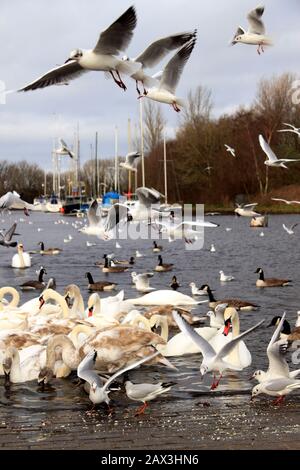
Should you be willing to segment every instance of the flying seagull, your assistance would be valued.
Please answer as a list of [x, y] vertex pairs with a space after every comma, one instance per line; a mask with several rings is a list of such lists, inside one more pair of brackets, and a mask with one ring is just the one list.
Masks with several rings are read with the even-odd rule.
[[300, 137], [300, 128], [298, 128], [291, 124], [287, 123], [282, 123], [286, 126], [291, 128], [278, 130], [278, 132], [290, 132], [294, 133]]
[[264, 151], [268, 158], [264, 163], [268, 166], [275, 167], [281, 167], [287, 169], [289, 168], [285, 165], [289, 163], [300, 161], [299, 159], [278, 159], [277, 157], [269, 145], [265, 140], [262, 135], [259, 135], [259, 140], [262, 150]]
[[289, 201], [284, 199], [278, 198], [270, 198], [274, 201], [281, 202], [287, 204], [287, 205], [300, 204], [300, 201]]
[[265, 27], [262, 18], [265, 8], [264, 6], [257, 6], [256, 8], [248, 13], [247, 17], [249, 25], [248, 32], [243, 27], [239, 26], [235, 34], [231, 44], [234, 45], [237, 43], [249, 44], [258, 46], [257, 51], [259, 55], [262, 52], [264, 52], [264, 46], [272, 45], [272, 40], [265, 35]]
[[193, 38], [196, 34], [196, 31], [180, 33], [158, 39], [152, 43], [140, 54], [135, 58], [131, 59], [126, 56], [123, 57], [123, 60], [134, 62], [142, 64], [142, 68], [140, 69], [131, 76], [136, 82], [136, 89], [139, 95], [141, 94], [137, 83], [142, 82], [144, 95], [148, 94], [144, 86], [150, 87], [155, 84], [155, 79], [159, 79], [157, 75], [152, 77], [148, 76], [143, 69], [155, 67], [170, 52], [182, 46]]
[[65, 142], [62, 138], [59, 139], [60, 147], [56, 151], [57, 154], [62, 155], [69, 155], [71, 159], [73, 159], [75, 158], [75, 154], [71, 151]]
[[17, 246], [17, 242], [13, 242], [11, 241], [13, 236], [15, 235], [15, 232], [17, 225], [18, 224], [14, 223], [7, 232], [3, 234], [3, 233], [0, 232], [0, 245], [4, 246], [8, 248], [11, 247], [15, 247]]
[[233, 157], [236, 157], [235, 149], [226, 144], [225, 145], [226, 151], [230, 153]]
[[29, 217], [29, 213], [28, 210], [30, 209], [34, 209], [34, 206], [21, 199], [19, 194], [15, 191], [11, 192], [8, 192], [0, 198], [0, 210], [9, 209], [23, 209], [25, 215]]
[[94, 49], [84, 50], [76, 49], [71, 52], [69, 57], [64, 64], [52, 69], [42, 76], [17, 91], [25, 91], [34, 90], [54, 85], [68, 84], [70, 80], [74, 79], [86, 72], [91, 71], [102, 71], [110, 73], [117, 85], [125, 91], [126, 87], [120, 75], [120, 72], [130, 76], [140, 68], [141, 64], [121, 60], [116, 57], [120, 52], [125, 50], [131, 41], [137, 21], [135, 9], [132, 5], [112, 24], [105, 30], [101, 32], [99, 39]]
[[136, 152], [131, 152], [127, 154], [125, 158], [125, 162], [121, 162], [120, 165], [120, 167], [124, 168], [124, 169], [132, 171], [137, 172], [137, 168], [136, 167], [137, 163], [137, 159], [141, 157], [141, 155], [139, 152], [135, 151]]
[[254, 209], [257, 205], [257, 203], [254, 203], [250, 204], [238, 204], [238, 205], [234, 211], [237, 215], [237, 216], [250, 217], [256, 217], [262, 215], [257, 212], [254, 211]]
[[194, 38], [180, 48], [167, 64], [163, 71], [160, 81], [157, 81], [156, 86], [149, 89], [146, 95], [139, 96], [139, 98], [147, 97], [148, 98], [163, 103], [170, 104], [176, 112], [180, 112], [179, 106], [184, 106], [183, 100], [177, 97], [175, 94], [177, 86], [185, 65], [189, 58], [193, 50], [196, 43], [196, 32]]
[[177, 312], [173, 310], [173, 317], [181, 331], [190, 337], [200, 350], [203, 357], [200, 369], [200, 372], [202, 377], [209, 372], [219, 372], [220, 374], [219, 380], [215, 383], [215, 377], [211, 388], [213, 389], [217, 388], [222, 377], [223, 371], [228, 370], [240, 370], [242, 369], [228, 362], [224, 359], [238, 344], [240, 340], [262, 325], [265, 320], [262, 320], [250, 329], [232, 339], [227, 343], [217, 352], [215, 350], [208, 341], [198, 334], [192, 326]]
[[114, 204], [109, 210], [106, 217], [102, 217], [98, 214], [99, 210], [98, 202], [94, 200], [89, 209], [87, 214], [89, 225], [78, 230], [87, 235], [96, 236], [104, 240], [110, 240], [113, 236], [113, 232], [119, 223], [127, 218], [128, 213], [128, 209], [125, 205], [119, 204]]
[[294, 234], [294, 230], [298, 224], [299, 223], [296, 223], [294, 224], [289, 227], [288, 227], [284, 224], [282, 224], [283, 228], [289, 235], [293, 235]]

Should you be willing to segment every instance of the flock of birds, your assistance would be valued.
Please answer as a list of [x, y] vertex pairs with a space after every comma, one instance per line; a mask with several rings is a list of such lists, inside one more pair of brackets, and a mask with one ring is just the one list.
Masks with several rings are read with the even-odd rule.
[[[143, 414], [150, 401], [167, 392], [176, 384], [172, 382], [144, 383], [132, 383], [129, 376], [131, 370], [147, 365], [153, 365], [175, 369], [171, 358], [196, 353], [201, 358], [200, 377], [210, 374], [214, 375], [210, 390], [217, 388], [225, 372], [232, 371], [236, 373], [252, 365], [252, 356], [245, 342], [246, 338], [260, 328], [264, 320], [258, 322], [244, 332], [240, 331], [240, 314], [260, 308], [257, 304], [239, 298], [226, 298], [216, 299], [213, 291], [207, 283], [199, 287], [194, 283], [190, 284], [191, 296], [181, 293], [178, 279], [174, 275], [168, 289], [157, 290], [150, 285], [152, 277], [176, 270], [176, 265], [163, 262], [164, 246], [155, 240], [149, 248], [157, 259], [153, 272], [134, 272], [137, 259], [143, 259], [144, 253], [138, 250], [128, 260], [120, 259], [112, 253], [103, 255], [103, 259], [94, 263], [105, 273], [121, 274], [130, 272], [133, 285], [141, 297], [125, 299], [123, 291], [105, 298], [100, 297], [99, 292], [110, 292], [118, 288], [118, 282], [94, 279], [90, 271], [86, 272], [87, 286], [90, 293], [86, 307], [79, 287], [74, 284], [67, 285], [63, 295], [57, 292], [55, 279], [51, 278], [46, 282], [47, 269], [42, 265], [37, 272], [37, 278], [26, 281], [18, 287], [23, 291], [38, 291], [38, 296], [20, 305], [19, 291], [14, 286], [5, 286], [0, 289], [0, 375], [4, 375], [6, 382], [19, 383], [35, 380], [44, 388], [54, 378], [65, 378], [75, 371], [94, 406], [104, 403], [111, 412], [109, 393], [115, 390], [123, 390], [130, 400], [142, 403], [136, 414]], [[288, 352], [296, 350], [300, 339], [300, 313], [293, 329], [283, 313], [282, 317], [274, 317], [270, 325], [274, 331], [267, 350], [269, 365], [266, 371], [254, 371], [253, 378], [259, 382], [252, 390], [252, 398], [262, 393], [275, 397], [277, 405], [293, 390], [300, 388], [300, 382], [297, 378], [300, 370], [290, 371], [286, 357]], [[122, 216], [119, 204], [104, 215], [96, 201], [89, 208], [86, 226], [84, 220], [77, 220], [71, 224], [79, 233], [95, 236], [104, 240], [114, 237], [128, 225], [138, 223], [146, 226], [160, 216], [176, 227], [179, 221], [173, 211], [161, 210], [150, 203], [158, 203], [159, 193], [149, 188], [140, 188], [141, 195], [136, 208], [126, 208]], [[24, 257], [21, 263], [12, 262], [12, 266], [21, 269], [31, 265], [31, 255], [38, 254], [43, 257], [62, 255], [62, 248], [47, 248], [44, 242], [39, 242], [39, 249], [27, 253], [23, 251], [22, 244], [18, 244], [18, 257]], [[291, 279], [266, 278], [262, 268], [258, 268], [256, 286], [260, 288], [280, 288], [291, 284]], [[209, 311], [204, 318], [193, 314], [193, 308], [208, 304]], [[5, 234], [10, 233], [4, 246], [12, 248], [11, 240], [16, 234], [17, 222]], [[220, 270], [220, 282], [227, 283], [234, 281], [234, 277]], [[217, 224], [201, 221], [194, 221], [189, 225], [216, 228]], [[182, 225], [181, 238], [187, 243], [185, 229]], [[69, 224], [63, 217], [54, 223]], [[121, 248], [121, 238], [117, 238], [116, 249]], [[158, 229], [159, 235], [162, 226], [155, 220], [154, 224]], [[209, 319], [209, 326], [202, 326], [205, 318]], [[169, 233], [169, 242], [174, 241]], [[114, 228], [115, 235], [110, 234]]]
[[[27, 281], [19, 286], [22, 291], [35, 290], [40, 293], [33, 299], [20, 305], [20, 294], [13, 285], [0, 288], [0, 375], [4, 375], [6, 382], [19, 383], [35, 380], [44, 387], [54, 378], [68, 377], [74, 370], [93, 404], [110, 404], [110, 392], [116, 388], [124, 391], [129, 399], [142, 403], [136, 414], [143, 414], [148, 403], [176, 385], [172, 382], [146, 383], [131, 383], [128, 373], [146, 364], [176, 369], [169, 358], [194, 354], [201, 358], [200, 375], [213, 374], [211, 390], [216, 390], [225, 371], [239, 372], [252, 364], [252, 356], [244, 340], [264, 324], [264, 319], [258, 322], [244, 332], [240, 332], [240, 313], [260, 308], [252, 302], [233, 298], [217, 299], [208, 283], [198, 287], [193, 281], [190, 285], [192, 296], [179, 293], [180, 284], [174, 275], [168, 289], [157, 290], [150, 286], [151, 279], [175, 268], [174, 264], [164, 262], [162, 255], [164, 248], [154, 240], [151, 250], [158, 258], [152, 272], [131, 272], [132, 283], [142, 296], [125, 300], [122, 289], [117, 295], [101, 298], [98, 292], [115, 290], [117, 286], [116, 282], [94, 280], [90, 271], [85, 273], [90, 294], [86, 307], [78, 285], [71, 284], [66, 287], [63, 295], [57, 292], [55, 279], [43, 280], [48, 271], [43, 265], [37, 272], [37, 279]], [[176, 88], [184, 68], [196, 44], [196, 30], [165, 37], [155, 41], [135, 58], [117, 56], [128, 47], [137, 23], [135, 8], [130, 6], [115, 22], [102, 32], [95, 47], [90, 50], [75, 49], [64, 63], [17, 91], [28, 91], [55, 85], [67, 85], [69, 81], [91, 70], [106, 72], [122, 90], [127, 90], [122, 75], [127, 75], [135, 81], [139, 97], [170, 104], [177, 113], [185, 103], [176, 94]], [[152, 188], [141, 187], [136, 190], [138, 202], [131, 207], [119, 202], [104, 214], [96, 200], [92, 203], [87, 215], [88, 222], [85, 226], [81, 220], [73, 224], [80, 233], [104, 240], [114, 239], [131, 225], [139, 223], [155, 229], [158, 236], [165, 236], [169, 243], [182, 238], [186, 244], [193, 244], [201, 234], [198, 229], [219, 227], [212, 222], [180, 220], [174, 212], [160, 208], [161, 193]], [[268, 369], [255, 371], [252, 377], [259, 382], [252, 390], [252, 398], [260, 394], [275, 396], [277, 405], [292, 391], [300, 388], [299, 369], [291, 371], [286, 358], [287, 352], [297, 348], [300, 338], [300, 313], [293, 330], [284, 315], [274, 318], [270, 325], [274, 330], [267, 349]], [[18, 248], [10, 263], [14, 269], [25, 269], [31, 266], [31, 254], [59, 256], [63, 250], [59, 248], [47, 248], [43, 241], [35, 252], [25, 252], [22, 244], [15, 241], [17, 226], [15, 222], [9, 229], [1, 232], [0, 245], [7, 248]], [[256, 44], [259, 55], [272, 41], [266, 36], [262, 16], [265, 8], [260, 6], [248, 13], [249, 31], [239, 27], [231, 43]], [[129, 260], [120, 260], [112, 253], [103, 255], [103, 259], [95, 263], [105, 273], [121, 274], [128, 271], [143, 254], [137, 250]], [[10, 192], [0, 198], [0, 210], [23, 209], [26, 217], [33, 206], [22, 200], [16, 192]], [[284, 168], [296, 159], [278, 158], [261, 134], [258, 140], [267, 157], [264, 165]], [[278, 288], [291, 284], [289, 279], [266, 278], [263, 269], [259, 266], [256, 285], [260, 288]], [[191, 311], [202, 303], [208, 303], [210, 326], [201, 326], [202, 319]], [[257, 217], [256, 204], [237, 206], [235, 214], [246, 217]], [[161, 72], [149, 76], [147, 69], [153, 68], [170, 53], [176, 51]], [[121, 165], [126, 169], [133, 170], [140, 153], [129, 153]], [[279, 132], [292, 132], [300, 136], [300, 130], [289, 123]], [[233, 276], [220, 271], [220, 281], [226, 283], [234, 280]], [[235, 149], [226, 144], [226, 152], [236, 159], [237, 154]], [[61, 152], [69, 152], [67, 145], [61, 140]], [[276, 199], [287, 204], [299, 204], [299, 202]], [[285, 227], [286, 232], [292, 234], [295, 227]], [[70, 234], [63, 242], [72, 243]], [[116, 249], [121, 248], [120, 239], [116, 244]], [[95, 245], [87, 240], [87, 248]], [[212, 244], [210, 252], [217, 251]]]

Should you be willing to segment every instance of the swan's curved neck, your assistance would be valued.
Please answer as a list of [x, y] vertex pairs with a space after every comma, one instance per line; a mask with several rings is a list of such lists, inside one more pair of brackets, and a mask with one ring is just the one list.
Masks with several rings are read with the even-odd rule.
[[7, 294], [12, 296], [12, 298], [10, 302], [7, 307], [12, 308], [17, 307], [19, 303], [20, 299], [20, 296], [17, 290], [12, 287], [6, 286], [8, 287], [2, 287], [0, 290], [0, 311], [4, 309], [2, 302], [3, 299]]
[[49, 289], [43, 295], [45, 300], [47, 299], [51, 299], [55, 301], [62, 309], [64, 318], [69, 318], [69, 309], [67, 304], [66, 301], [63, 296], [62, 296], [57, 292], [51, 289]]
[[161, 328], [161, 335], [160, 335], [167, 343], [168, 341], [168, 337], [169, 333], [168, 322], [167, 317], [163, 316], [161, 316], [158, 323]]
[[140, 323], [141, 325], [142, 323], [147, 331], [151, 331], [150, 321], [141, 314], [137, 314], [133, 320], [131, 321], [131, 325], [135, 327], [139, 327]]
[[46, 366], [53, 371], [56, 360], [56, 350], [59, 346], [62, 351], [62, 360], [69, 368], [73, 370], [77, 368], [80, 361], [79, 355], [77, 350], [70, 338], [64, 335], [57, 335], [49, 339], [47, 347], [46, 360]]
[[69, 338], [71, 339], [73, 343], [76, 348], [79, 348], [80, 345], [78, 339], [78, 335], [81, 333], [83, 333], [87, 335], [88, 336], [93, 332], [93, 328], [86, 325], [81, 324], [77, 324], [69, 334]]
[[23, 249], [19, 247], [18, 249], [18, 253], [20, 261], [20, 268], [24, 268], [25, 267], [25, 263], [23, 253]]
[[80, 293], [79, 293], [74, 296], [74, 302], [71, 310], [73, 311], [71, 312], [78, 316], [78, 314], [79, 312], [82, 316], [84, 312], [84, 302], [82, 297]]
[[[240, 323], [238, 314], [236, 314], [231, 318], [232, 328], [232, 338], [233, 338], [237, 337], [240, 333]], [[228, 356], [228, 362], [237, 363], [239, 362], [239, 344], [237, 344]]]

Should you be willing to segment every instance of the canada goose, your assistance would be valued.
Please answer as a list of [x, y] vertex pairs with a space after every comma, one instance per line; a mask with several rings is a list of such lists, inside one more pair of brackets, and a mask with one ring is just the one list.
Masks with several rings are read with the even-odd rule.
[[112, 266], [111, 264], [111, 260], [107, 257], [105, 257], [104, 265], [102, 269], [102, 272], [107, 273], [111, 273], [109, 272], [116, 273], [120, 273], [128, 271], [128, 267], [122, 266]]
[[173, 268], [173, 264], [165, 264], [164, 265], [161, 254], [160, 256], [159, 254], [158, 259], [158, 264], [155, 268], [155, 271], [160, 272], [164, 272], [171, 271]]
[[200, 290], [206, 291], [209, 298], [209, 307], [213, 309], [214, 310], [218, 304], [224, 303], [228, 304], [228, 307], [232, 307], [238, 310], [245, 311], [247, 311], [256, 310], [259, 306], [251, 302], [245, 301], [238, 299], [224, 299], [217, 301], [214, 296], [212, 291], [208, 285], [206, 284], [205, 284], [201, 286]]
[[46, 273], [47, 275], [46, 269], [43, 267], [41, 267], [39, 271], [38, 278], [38, 280], [31, 280], [26, 282], [21, 285], [20, 284], [20, 289], [23, 290], [41, 290], [45, 288], [45, 283], [43, 279], [43, 277]]
[[88, 280], [89, 284], [88, 285], [88, 289], [91, 291], [109, 291], [113, 290], [116, 286], [116, 283], [112, 283], [107, 281], [100, 281], [94, 282], [94, 280], [90, 272], [86, 272], [85, 276]]
[[161, 252], [163, 249], [163, 247], [156, 244], [158, 243], [155, 241], [153, 241], [153, 251], [154, 253]]
[[39, 242], [38, 244], [40, 247], [40, 254], [45, 255], [55, 255], [59, 254], [62, 250], [59, 248], [49, 248], [45, 249], [45, 247], [44, 242]]
[[177, 277], [175, 276], [173, 276], [170, 286], [172, 289], [176, 291], [180, 286], [181, 288], [181, 286], [177, 281]]
[[265, 278], [264, 276], [264, 272], [262, 268], [257, 268], [257, 269], [254, 274], [259, 274], [259, 277], [256, 282], [256, 286], [259, 287], [279, 287], [289, 285], [290, 282], [292, 282], [291, 280], [283, 279], [269, 278]]
[[[286, 339], [288, 342], [290, 346], [296, 341], [300, 341], [300, 326], [296, 326], [292, 331], [290, 324], [287, 320], [284, 320], [283, 322], [281, 331], [280, 336], [281, 339]], [[278, 326], [280, 322], [282, 317], [278, 316], [275, 316], [272, 320], [268, 326], [270, 327], [273, 326]]]

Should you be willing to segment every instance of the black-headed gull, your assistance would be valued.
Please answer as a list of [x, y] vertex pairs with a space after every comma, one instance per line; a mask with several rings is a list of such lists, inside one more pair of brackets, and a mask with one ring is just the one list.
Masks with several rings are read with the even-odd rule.
[[226, 144], [224, 145], [225, 147], [227, 152], [228, 152], [234, 157], [236, 157], [235, 149]]
[[169, 238], [169, 243], [179, 239], [183, 239], [187, 244], [191, 244], [195, 242], [203, 233], [193, 229], [193, 227], [208, 228], [215, 228], [220, 226], [212, 222], [184, 220], [178, 223], [168, 223], [160, 221], [155, 221], [156, 225], [160, 227], [159, 229], [159, 233], [166, 233]]
[[28, 210], [30, 209], [30, 210], [34, 209], [34, 206], [21, 199], [19, 194], [15, 191], [11, 192], [8, 192], [0, 198], [0, 211], [6, 209], [23, 209], [24, 213], [24, 214], [28, 216], [29, 214]]
[[130, 76], [140, 68], [141, 64], [121, 60], [115, 56], [127, 48], [133, 36], [133, 32], [136, 26], [137, 21], [135, 9], [132, 5], [112, 24], [105, 30], [101, 32], [99, 39], [96, 45], [93, 49], [86, 50], [76, 49], [71, 52], [69, 57], [64, 64], [57, 67], [51, 70], [36, 80], [18, 90], [19, 91], [29, 91], [47, 87], [53, 85], [68, 84], [69, 81], [78, 77], [84, 73], [90, 71], [100, 71], [109, 72], [118, 86], [126, 91], [126, 87], [120, 75], [120, 72]]
[[17, 226], [17, 223], [14, 223], [5, 233], [1, 232], [0, 233], [0, 245], [4, 246], [8, 248], [11, 247], [15, 247], [17, 246], [17, 242], [15, 242], [11, 241], [13, 236], [15, 235], [15, 231]]
[[170, 60], [164, 69], [160, 80], [155, 87], [149, 89], [146, 95], [139, 96], [140, 99], [144, 97], [163, 103], [170, 104], [176, 112], [180, 111], [179, 106], [184, 106], [184, 102], [175, 95], [176, 88], [182, 73], [183, 69], [193, 50], [196, 42], [196, 34], [195, 37], [184, 45], [179, 50]]
[[289, 168], [285, 165], [289, 163], [300, 161], [300, 159], [278, 159], [277, 157], [271, 148], [262, 135], [259, 135], [259, 142], [262, 149], [264, 151], [268, 158], [264, 163], [268, 166], [273, 167], [281, 167], [287, 169]]
[[155, 289], [151, 287], [150, 286], [150, 279], [155, 275], [152, 273], [143, 273], [137, 274], [136, 272], [132, 272], [134, 273], [131, 273], [133, 283], [134, 283], [136, 288], [138, 291], [146, 293], [151, 291]]
[[291, 201], [280, 198], [271, 198], [273, 201], [280, 202], [287, 204], [287, 205], [300, 204], [300, 201], [291, 200], [293, 201]]
[[137, 172], [137, 168], [138, 158], [142, 157], [141, 156], [141, 154], [139, 152], [135, 151], [127, 154], [125, 158], [125, 162], [122, 162], [119, 164], [121, 168], [132, 171]]
[[269, 363], [268, 368], [266, 372], [261, 370], [256, 370], [252, 376], [252, 378], [256, 379], [260, 383], [279, 378], [283, 377], [288, 378], [295, 379], [300, 372], [300, 369], [294, 371], [290, 371], [285, 356], [287, 350], [288, 342], [286, 339], [279, 339], [284, 320], [285, 320], [286, 313], [284, 313], [274, 332], [270, 341], [267, 348], [267, 355]]
[[251, 400], [256, 396], [260, 394], [265, 394], [270, 396], [277, 397], [277, 398], [273, 404], [278, 405], [283, 402], [286, 395], [290, 394], [293, 390], [300, 389], [300, 380], [293, 379], [289, 378], [279, 378], [260, 383], [255, 386], [252, 391], [252, 396]]
[[159, 353], [158, 351], [131, 364], [119, 370], [114, 374], [104, 383], [104, 381], [95, 371], [95, 364], [97, 356], [97, 351], [90, 351], [86, 356], [81, 362], [78, 367], [77, 372], [78, 377], [86, 381], [89, 385], [89, 397], [91, 401], [94, 405], [102, 403], [106, 403], [108, 405], [110, 401], [109, 396], [110, 391], [109, 387], [116, 379], [119, 376], [127, 371], [137, 367], [142, 364], [156, 357]]
[[219, 272], [220, 276], [220, 281], [223, 282], [229, 282], [235, 279], [234, 276], [230, 275], [227, 275], [223, 272], [225, 271], [220, 270]]
[[234, 211], [237, 216], [248, 217], [254, 217], [262, 215], [252, 209], [257, 206], [257, 203], [253, 203], [251, 204], [238, 204], [238, 205]]
[[225, 357], [236, 347], [240, 340], [248, 335], [262, 325], [265, 320], [262, 320], [254, 326], [249, 329], [248, 330], [232, 339], [227, 343], [217, 352], [215, 350], [210, 343], [198, 334], [192, 326], [188, 324], [184, 318], [177, 312], [173, 310], [173, 316], [177, 324], [181, 331], [188, 335], [199, 348], [203, 357], [200, 369], [200, 373], [202, 377], [209, 372], [219, 372], [220, 376], [217, 382], [214, 377], [211, 389], [217, 388], [222, 377], [223, 372], [226, 370], [234, 370], [238, 371], [242, 369], [242, 367], [238, 367], [224, 360]]
[[294, 234], [294, 230], [296, 227], [297, 225], [298, 227], [298, 223], [296, 223], [294, 224], [289, 227], [288, 227], [284, 224], [282, 224], [283, 228], [289, 235], [293, 235]]
[[136, 416], [143, 414], [145, 410], [148, 406], [148, 402], [154, 400], [158, 396], [169, 391], [173, 385], [177, 384], [174, 382], [160, 382], [156, 384], [146, 383], [133, 384], [131, 381], [127, 380], [125, 382], [125, 389], [127, 397], [132, 400], [142, 402], [143, 404], [136, 412]]
[[75, 158], [75, 154], [70, 150], [65, 141], [61, 138], [59, 139], [60, 147], [54, 152], [59, 155], [69, 155], [70, 158], [73, 159]]
[[138, 82], [141, 82], [144, 88], [143, 93], [147, 94], [145, 87], [150, 87], [155, 85], [155, 79], [159, 80], [160, 79], [157, 74], [151, 77], [145, 73], [144, 69], [155, 67], [170, 52], [182, 46], [189, 41], [196, 35], [196, 31], [191, 32], [187, 32], [176, 34], [159, 39], [150, 44], [144, 51], [135, 58], [131, 59], [126, 56], [123, 57], [123, 60], [136, 62], [137, 63], [142, 64], [142, 68], [140, 69], [131, 76], [136, 82], [136, 89], [139, 95], [141, 94], [138, 86]]
[[272, 40], [265, 35], [265, 28], [264, 24], [262, 20], [262, 16], [264, 12], [265, 6], [258, 6], [253, 10], [248, 13], [247, 18], [249, 23], [249, 27], [247, 32], [243, 27], [239, 26], [236, 32], [232, 41], [232, 45], [239, 43], [254, 45], [258, 46], [257, 50], [258, 54], [264, 51], [264, 46], [272, 45]]
[[300, 136], [300, 128], [298, 128], [295, 126], [291, 124], [287, 123], [282, 123], [286, 126], [290, 128], [278, 130], [278, 132], [290, 132], [295, 133], [299, 138]]
[[106, 217], [101, 217], [98, 213], [98, 203], [95, 199], [89, 209], [87, 214], [89, 225], [78, 230], [87, 235], [96, 236], [99, 238], [106, 240], [110, 239], [113, 235], [114, 230], [115, 230], [119, 223], [125, 221], [127, 218], [128, 209], [126, 206], [119, 204], [114, 204], [109, 210]]

